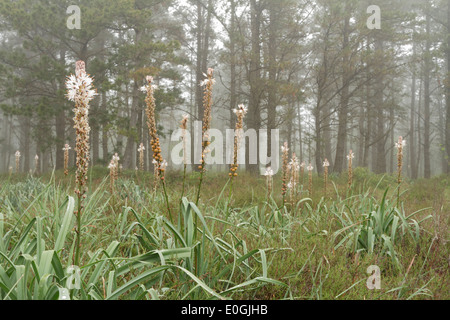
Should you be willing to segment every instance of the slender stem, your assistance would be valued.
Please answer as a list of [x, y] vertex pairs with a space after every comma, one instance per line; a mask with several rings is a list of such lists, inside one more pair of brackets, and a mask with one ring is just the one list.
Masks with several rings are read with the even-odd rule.
[[186, 176], [187, 166], [188, 165], [184, 164], [183, 182], [182, 188], [181, 201], [184, 196], [185, 190]]
[[232, 195], [233, 183], [233, 179], [231, 176], [230, 181], [230, 186], [229, 197], [229, 201], [228, 203], [230, 207], [231, 204]]
[[81, 205], [82, 200], [82, 196], [78, 194], [78, 201], [77, 220], [76, 243], [74, 266], [79, 266], [80, 258], [81, 238], [81, 217], [82, 203]]
[[198, 206], [200, 198], [201, 189], [203, 180], [203, 176], [204, 172], [203, 165], [200, 173], [200, 178], [197, 194], [196, 202], [196, 206]]
[[169, 214], [170, 222], [173, 224], [172, 214], [171, 213], [169, 201], [166, 189], [166, 185], [165, 180], [162, 181], [164, 196], [165, 196], [165, 200], [167, 208]]

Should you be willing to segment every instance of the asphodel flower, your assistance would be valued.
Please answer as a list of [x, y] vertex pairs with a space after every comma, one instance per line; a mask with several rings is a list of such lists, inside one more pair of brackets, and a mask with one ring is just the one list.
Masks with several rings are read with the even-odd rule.
[[398, 169], [398, 178], [397, 176], [398, 183], [399, 185], [402, 181], [402, 177], [403, 157], [403, 149], [406, 145], [406, 141], [405, 139], [404, 141], [402, 136], [400, 136], [397, 143], [396, 144], [397, 151]]
[[119, 164], [120, 158], [118, 154], [119, 153], [115, 153], [112, 158], [112, 162], [113, 161], [115, 165], [114, 174], [114, 179], [116, 180], [118, 179], [120, 166]]
[[282, 156], [282, 196], [285, 203], [285, 196], [287, 192], [288, 187], [287, 186], [289, 178], [289, 163], [288, 165], [289, 157], [289, 151], [288, 144], [286, 141], [282, 147], [281, 146]]
[[323, 163], [324, 171], [324, 187], [325, 195], [327, 194], [327, 190], [328, 176], [328, 168], [330, 165], [329, 161], [326, 158]]
[[108, 168], [110, 171], [110, 182], [111, 192], [113, 193], [115, 192], [115, 188], [116, 172], [117, 167], [116, 163], [114, 159], [112, 159], [108, 167]]
[[266, 178], [267, 196], [267, 200], [269, 201], [272, 193], [273, 185], [273, 177], [274, 173], [271, 167], [267, 167], [265, 173]]
[[290, 192], [291, 202], [293, 206], [297, 198], [297, 187], [298, 183], [300, 166], [299, 161], [295, 153], [293, 153], [292, 158], [288, 166], [291, 175], [290, 179], [290, 183], [291, 187], [288, 186], [290, 190]]
[[202, 131], [203, 142], [202, 143], [202, 155], [201, 164], [199, 168], [201, 171], [205, 171], [206, 157], [209, 150], [208, 147], [210, 144], [210, 139], [209, 132], [211, 124], [212, 116], [212, 103], [213, 85], [216, 83], [213, 77], [214, 69], [209, 68], [206, 75], [203, 75], [207, 78], [199, 84], [205, 87], [204, 90], [203, 105], [204, 111]]
[[39, 167], [39, 157], [36, 153], [35, 158], [35, 171], [37, 174]]
[[90, 155], [89, 136], [90, 130], [88, 118], [89, 112], [89, 103], [94, 97], [97, 94], [93, 87], [93, 79], [86, 73], [84, 61], [76, 61], [76, 67], [75, 74], [68, 77], [66, 83], [67, 93], [66, 95], [69, 100], [75, 102], [74, 113], [74, 127], [76, 134], [76, 144], [75, 149], [77, 154], [76, 161], [77, 172], [76, 173], [76, 187], [75, 192], [78, 197], [78, 209], [75, 213], [77, 217], [77, 227], [76, 231], [77, 235], [74, 264], [78, 265], [80, 261], [81, 235], [81, 216], [83, 207], [82, 200], [86, 197], [87, 189], [88, 170]]
[[211, 143], [210, 140], [209, 132], [211, 124], [212, 116], [213, 88], [215, 81], [213, 77], [214, 69], [209, 68], [206, 75], [205, 74], [206, 79], [199, 84], [204, 87], [203, 105], [204, 113], [203, 118], [202, 135], [202, 139], [201, 158], [199, 168], [200, 173], [199, 184], [197, 192], [196, 203], [198, 205], [201, 193], [201, 188], [203, 181], [203, 175], [205, 171], [206, 163], [206, 157], [208, 152], [211, 152], [208, 148]]
[[20, 159], [21, 155], [20, 151], [16, 151], [15, 156], [16, 172], [17, 174], [20, 170]]
[[66, 176], [67, 176], [69, 172], [68, 170], [69, 154], [69, 150], [72, 148], [68, 145], [70, 144], [65, 144], [65, 146], [62, 150], [64, 151], [64, 172]]
[[303, 162], [305, 161], [301, 162], [300, 167], [300, 178], [302, 185], [304, 181], [304, 170], [306, 166], [305, 162]]
[[353, 150], [350, 150], [348, 156], [347, 154], [348, 164], [348, 187], [350, 188], [352, 185], [353, 175], [352, 162], [355, 156], [354, 155], [352, 151]]
[[138, 149], [139, 154], [139, 158], [140, 170], [143, 171], [144, 171], [144, 154], [145, 148], [143, 143], [141, 143]]
[[231, 166], [229, 175], [231, 179], [237, 176], [238, 175], [237, 171], [239, 166], [238, 163], [238, 152], [240, 147], [241, 139], [241, 133], [243, 129], [243, 122], [244, 118], [248, 111], [247, 107], [242, 104], [240, 104], [237, 109], [232, 110], [236, 115], [237, 116], [237, 120], [235, 129], [234, 150], [233, 159], [233, 163]]
[[76, 145], [75, 149], [77, 154], [76, 165], [77, 168], [76, 181], [77, 186], [75, 192], [80, 197], [84, 197], [87, 190], [86, 184], [87, 180], [87, 174], [90, 156], [89, 137], [90, 130], [88, 118], [89, 112], [89, 103], [97, 94], [96, 90], [93, 87], [93, 79], [85, 72], [85, 63], [79, 60], [76, 64], [76, 70], [75, 75], [70, 75], [67, 79], [66, 83], [67, 93], [66, 95], [69, 100], [75, 102], [74, 113], [74, 127], [76, 131]]
[[[158, 180], [158, 179], [163, 180], [163, 172], [161, 166], [164, 160], [162, 156], [160, 141], [157, 131], [156, 120], [156, 102], [154, 96], [154, 91], [158, 88], [153, 84], [154, 78], [148, 75], [145, 80], [149, 83], [141, 89], [148, 94], [145, 99], [147, 107], [146, 111], [147, 117], [147, 123], [151, 140], [151, 145], [153, 153], [153, 163], [155, 167], [155, 179]], [[155, 180], [155, 189], [157, 183]]]
[[186, 166], [188, 162], [187, 155], [188, 157], [187, 144], [187, 127], [189, 119], [189, 115], [184, 115], [182, 120], [180, 128], [182, 129], [183, 150], [183, 164]]

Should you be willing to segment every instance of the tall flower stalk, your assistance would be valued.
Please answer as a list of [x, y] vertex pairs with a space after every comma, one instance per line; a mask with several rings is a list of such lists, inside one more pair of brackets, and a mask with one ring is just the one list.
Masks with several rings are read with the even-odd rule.
[[74, 128], [76, 132], [76, 144], [75, 148], [77, 156], [76, 159], [76, 187], [75, 192], [78, 198], [78, 207], [75, 213], [77, 218], [75, 258], [74, 262], [77, 266], [80, 261], [81, 237], [81, 221], [82, 211], [84, 208], [83, 201], [86, 197], [87, 189], [87, 176], [90, 156], [89, 151], [89, 138], [90, 128], [88, 119], [89, 111], [89, 103], [97, 94], [93, 86], [93, 79], [86, 73], [84, 61], [77, 61], [75, 74], [68, 77], [66, 82], [67, 94], [67, 98], [71, 101], [75, 103], [74, 112]]
[[233, 161], [230, 167], [230, 171], [229, 175], [230, 179], [230, 202], [231, 202], [233, 179], [238, 176], [237, 170], [239, 166], [238, 161], [238, 153], [242, 137], [243, 123], [246, 113], [247, 115], [248, 109], [244, 105], [240, 104], [237, 109], [232, 110], [237, 115], [237, 120], [235, 128], [234, 146]]
[[403, 158], [403, 150], [406, 145], [406, 141], [405, 139], [404, 141], [402, 136], [400, 136], [397, 143], [396, 142], [397, 154], [397, 180], [398, 184], [397, 193], [397, 206], [399, 205], [400, 193], [400, 186], [402, 182], [402, 178]]
[[198, 205], [200, 199], [201, 189], [203, 181], [203, 177], [206, 169], [206, 157], [209, 152], [210, 138], [209, 133], [212, 117], [211, 110], [212, 112], [212, 103], [213, 87], [215, 83], [215, 79], [213, 77], [214, 70], [211, 68], [209, 68], [206, 75], [206, 79], [201, 82], [200, 86], [204, 87], [204, 91], [203, 104], [204, 111], [202, 131], [202, 147], [201, 162], [199, 168], [200, 172], [200, 176], [197, 194], [196, 205]]
[[69, 157], [69, 150], [72, 148], [68, 145], [70, 144], [65, 144], [65, 146], [62, 150], [64, 151], [64, 173], [66, 177], [69, 173], [68, 167]]
[[140, 171], [144, 171], [144, 155], [145, 147], [143, 143], [141, 143], [138, 149], [139, 155], [139, 165]]
[[274, 173], [271, 167], [268, 167], [264, 175], [266, 176], [266, 181], [267, 199], [268, 204], [269, 202], [272, 194], [273, 186], [273, 177]]
[[353, 182], [353, 168], [352, 163], [354, 158], [354, 154], [352, 150], [350, 150], [348, 156], [347, 154], [348, 166], [348, 189], [350, 190], [352, 186]]
[[36, 153], [35, 158], [35, 167], [34, 171], [36, 175], [39, 171], [39, 157]]
[[147, 94], [145, 101], [147, 106], [146, 111], [147, 119], [147, 123], [151, 140], [151, 145], [153, 153], [153, 163], [155, 167], [155, 185], [159, 180], [162, 185], [167, 208], [169, 215], [170, 220], [172, 221], [172, 218], [169, 201], [166, 188], [165, 177], [165, 172], [167, 165], [162, 156], [160, 141], [157, 131], [156, 120], [156, 102], [154, 96], [154, 91], [157, 87], [153, 83], [153, 77], [147, 75], [146, 79], [147, 83], [141, 90]]
[[291, 161], [289, 164], [289, 170], [291, 175], [290, 182], [290, 198], [292, 207], [294, 206], [296, 201], [298, 200], [297, 195], [298, 197], [298, 183], [300, 166], [299, 161], [295, 153], [293, 153]]
[[120, 158], [117, 152], [113, 156], [112, 161], [113, 161], [115, 165], [113, 173], [114, 175], [114, 181], [117, 181], [119, 177], [119, 175], [120, 163], [119, 165]]
[[19, 173], [20, 169], [20, 159], [21, 155], [20, 151], [16, 151], [15, 155], [15, 159], [16, 173]]
[[404, 139], [400, 136], [397, 143], [396, 142], [397, 154], [398, 165], [397, 170], [397, 181], [399, 185], [400, 185], [402, 181], [402, 177], [403, 159], [403, 150], [406, 145], [406, 140], [402, 140]]
[[115, 180], [116, 172], [115, 174], [117, 167], [116, 162], [113, 160], [112, 159], [108, 167], [108, 168], [110, 171], [110, 185], [111, 193], [114, 194], [115, 192]]
[[281, 146], [282, 156], [282, 190], [283, 206], [285, 205], [286, 201], [286, 195], [288, 187], [289, 173], [289, 162], [288, 164], [289, 158], [289, 151], [288, 144], [286, 141], [282, 147]]
[[187, 130], [189, 118], [189, 115], [184, 115], [182, 120], [181, 123], [180, 127], [182, 131], [182, 138], [183, 158], [183, 177], [182, 194], [181, 199], [184, 197], [186, 181], [186, 177], [188, 160], [187, 155], [188, 157], [187, 142]]
[[324, 171], [324, 191], [325, 197], [327, 196], [327, 192], [328, 178], [328, 168], [330, 165], [329, 161], [326, 158], [323, 163]]

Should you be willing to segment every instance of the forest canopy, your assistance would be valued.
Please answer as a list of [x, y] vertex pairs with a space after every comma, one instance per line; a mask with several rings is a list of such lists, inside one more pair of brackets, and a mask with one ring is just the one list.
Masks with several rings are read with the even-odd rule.
[[[170, 137], [179, 127], [184, 114], [190, 115], [189, 130], [193, 131], [195, 121], [203, 121], [202, 82], [209, 67], [215, 69], [215, 80], [212, 128], [220, 130], [233, 129], [236, 118], [233, 112], [241, 103], [249, 108], [243, 124], [245, 130], [280, 130], [280, 147], [285, 140], [302, 161], [311, 162], [320, 174], [326, 158], [331, 172], [344, 172], [349, 149], [355, 153], [354, 165], [368, 168], [377, 173], [396, 172], [396, 156], [395, 143], [400, 135], [408, 142], [404, 157], [406, 174], [412, 178], [427, 177], [449, 172], [450, 135], [450, 0], [417, 1], [313, 0], [189, 0], [84, 0], [76, 1], [54, 0], [0, 0], [0, 172], [7, 172], [13, 166], [16, 150], [22, 153], [22, 171], [33, 169], [36, 158], [40, 172], [63, 168], [64, 162], [64, 146], [75, 144], [72, 105], [66, 98], [65, 81], [75, 70], [75, 61], [84, 61], [98, 94], [92, 102], [89, 117], [91, 128], [91, 164], [106, 167], [114, 154], [119, 154], [124, 168], [134, 170], [139, 164], [139, 144], [147, 146], [150, 140], [145, 115], [145, 96], [140, 90], [150, 74], [158, 88], [155, 92], [158, 131], [162, 139], [164, 157], [169, 160], [169, 169], [177, 169], [168, 156], [174, 144]], [[145, 170], [152, 170], [152, 149], [147, 147], [143, 159]], [[258, 167], [246, 156], [245, 170], [257, 173]], [[267, 150], [271, 150], [272, 141], [267, 139]], [[218, 165], [215, 170], [227, 170], [226, 166]], [[70, 163], [74, 165], [75, 157], [72, 153]]]

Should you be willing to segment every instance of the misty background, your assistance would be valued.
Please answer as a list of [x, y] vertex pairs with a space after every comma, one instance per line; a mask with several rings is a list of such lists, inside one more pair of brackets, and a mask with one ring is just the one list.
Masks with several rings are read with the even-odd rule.
[[[395, 143], [400, 135], [407, 141], [404, 158], [404, 171], [410, 178], [429, 177], [450, 171], [450, 0], [419, 1], [405, 0], [339, 0], [193, 0], [189, 1], [127, 0], [0, 0], [0, 172], [6, 172], [15, 165], [14, 154], [19, 150], [21, 154], [21, 171], [36, 170], [40, 172], [64, 168], [64, 144], [75, 145], [72, 105], [65, 97], [65, 78], [75, 71], [75, 60], [85, 60], [87, 72], [93, 76], [98, 95], [90, 104], [91, 165], [106, 167], [114, 153], [118, 153], [124, 168], [134, 170], [138, 162], [137, 150], [141, 142], [146, 146], [145, 169], [152, 170], [152, 157], [145, 115], [145, 95], [139, 90], [145, 83], [145, 76], [152, 75], [160, 88], [156, 92], [159, 125], [164, 157], [169, 161], [169, 169], [177, 168], [170, 161], [170, 149], [179, 142], [170, 142], [171, 133], [178, 128], [184, 114], [190, 114], [190, 125], [203, 118], [203, 88], [199, 86], [208, 68], [215, 68], [215, 84], [212, 128], [223, 130], [234, 128], [236, 119], [233, 110], [241, 103], [249, 108], [244, 129], [279, 129], [281, 144], [286, 140], [301, 161], [310, 162], [320, 174], [325, 157], [330, 163], [330, 172], [340, 172], [346, 170], [346, 156], [351, 149], [355, 153], [354, 165], [368, 168], [376, 173], [393, 172], [397, 169]], [[67, 8], [73, 4], [80, 8], [80, 29], [69, 29]], [[371, 4], [381, 9], [381, 29], [368, 28], [368, 20], [373, 14], [366, 11]], [[245, 170], [258, 173], [258, 166], [247, 164]], [[70, 163], [74, 166], [75, 156], [72, 148]], [[224, 164], [213, 169], [228, 170]], [[40, 158], [35, 169], [35, 155]]]

